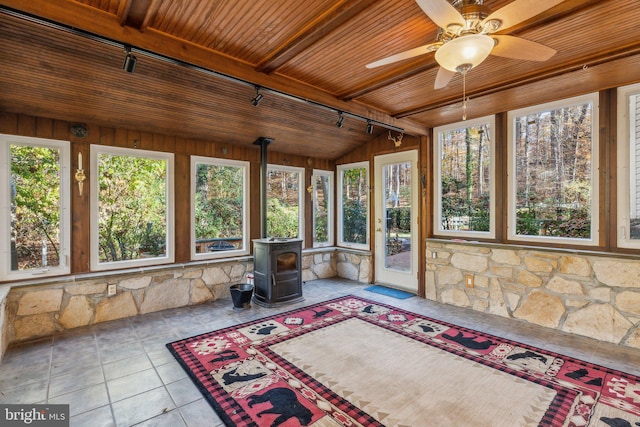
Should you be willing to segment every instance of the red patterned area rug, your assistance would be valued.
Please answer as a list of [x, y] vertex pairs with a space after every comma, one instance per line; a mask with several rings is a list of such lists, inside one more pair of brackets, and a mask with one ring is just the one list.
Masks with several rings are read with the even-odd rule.
[[515, 342], [436, 320], [387, 305], [352, 296], [348, 296], [167, 344], [168, 348], [182, 365], [227, 426], [475, 426], [587, 426], [640, 427], [640, 378]]

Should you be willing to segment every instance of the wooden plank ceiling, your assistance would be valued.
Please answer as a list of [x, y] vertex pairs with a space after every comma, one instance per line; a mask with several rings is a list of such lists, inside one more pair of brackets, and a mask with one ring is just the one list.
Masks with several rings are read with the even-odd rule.
[[[438, 29], [413, 0], [224, 0], [217, 1], [99, 0], [0, 0], [0, 110], [160, 133], [207, 141], [250, 145], [260, 136], [273, 137], [275, 151], [334, 160], [375, 138], [385, 138], [389, 130], [376, 125], [372, 136], [365, 132], [367, 118], [399, 128], [412, 135], [427, 135], [430, 127], [460, 120], [462, 80], [458, 75], [443, 89], [432, 88], [438, 68], [432, 53], [375, 69], [364, 68], [369, 62], [435, 41]], [[519, 61], [491, 56], [467, 75], [467, 90], [471, 97], [468, 116], [472, 118], [530, 104], [640, 81], [640, 10], [636, 0], [566, 0], [555, 7], [513, 28], [506, 33], [554, 47], [558, 53], [546, 62]], [[123, 72], [124, 45], [130, 45], [138, 61], [134, 74]], [[493, 11], [513, 2], [508, 0], [485, 0], [483, 4]], [[258, 86], [262, 87], [263, 101], [255, 108], [251, 103]], [[342, 129], [335, 126], [339, 111], [347, 112]]]

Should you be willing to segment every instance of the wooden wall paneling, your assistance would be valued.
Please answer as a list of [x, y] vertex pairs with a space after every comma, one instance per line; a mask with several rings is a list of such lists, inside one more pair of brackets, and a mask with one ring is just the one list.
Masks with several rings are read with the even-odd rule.
[[313, 248], [314, 234], [314, 218], [315, 214], [313, 206], [313, 191], [307, 191], [312, 185], [313, 167], [310, 166], [307, 158], [307, 167], [305, 167], [304, 186], [303, 190], [304, 198], [304, 240], [304, 247], [309, 248]]
[[123, 146], [128, 148], [132, 148], [140, 150], [146, 150], [153, 151], [153, 140], [142, 139], [142, 132], [128, 129], [126, 129], [125, 136], [126, 134], [125, 140], [121, 141], [125, 144]]
[[176, 154], [174, 158], [174, 203], [175, 209], [174, 213], [175, 217], [174, 228], [175, 238], [175, 262], [187, 262], [191, 260], [191, 202], [190, 198], [191, 192], [190, 167], [190, 156], [187, 154]]
[[423, 136], [419, 138], [418, 167], [419, 173], [418, 180], [419, 190], [418, 235], [416, 240], [418, 249], [418, 296], [425, 297], [426, 293], [426, 239], [430, 232], [432, 223], [430, 210], [429, 185], [432, 167], [431, 166], [432, 155], [431, 144], [431, 138]]
[[[71, 261], [71, 273], [81, 273], [90, 271], [90, 223], [91, 219], [90, 210], [90, 189], [89, 178], [91, 175], [91, 168], [89, 144], [70, 135], [72, 140], [71, 145], [71, 166], [70, 170], [71, 178]], [[86, 179], [84, 180], [81, 195], [78, 182], [74, 177], [79, 166], [78, 157], [79, 153], [82, 153], [83, 160], [82, 165]]]
[[495, 122], [496, 128], [494, 133], [495, 143], [495, 152], [493, 161], [494, 165], [495, 193], [494, 197], [496, 221], [496, 241], [504, 241], [507, 237], [508, 211], [508, 200], [507, 195], [509, 192], [507, 171], [508, 169], [508, 126], [507, 113], [500, 113], [495, 115]]
[[24, 136], [36, 136], [36, 126], [37, 122], [36, 117], [30, 116], [31, 115], [20, 114], [18, 117], [18, 134]]
[[[98, 125], [92, 124], [85, 124], [88, 130], [87, 137], [83, 140], [88, 144], [100, 144], [101, 129]], [[70, 126], [74, 125], [66, 122], [61, 122], [56, 120], [55, 124], [57, 129], [56, 132], [62, 131], [62, 126], [59, 126], [58, 123], [63, 123], [66, 124], [64, 128], [68, 136], [70, 133]], [[89, 161], [89, 156], [86, 160]], [[88, 156], [88, 151], [86, 155]]]
[[116, 129], [107, 127], [100, 127], [100, 131], [99, 142], [100, 145], [111, 146], [115, 146], [116, 134]]
[[[261, 238], [260, 200], [260, 186], [261, 184], [260, 161], [252, 161], [250, 165], [250, 183], [253, 185], [249, 185], [249, 207], [248, 212], [250, 223], [250, 240]], [[251, 253], [253, 253], [253, 245], [251, 240], [249, 243]]]
[[2, 112], [0, 115], [0, 132], [6, 134], [18, 134], [18, 115], [13, 113], [6, 112]]
[[53, 120], [49, 118], [37, 117], [36, 120], [35, 132], [35, 136], [39, 138], [53, 139]]
[[599, 133], [599, 157], [600, 161], [599, 180], [599, 216], [600, 248], [609, 251], [617, 247], [617, 143], [617, 89], [601, 90], [599, 102], [600, 106]]

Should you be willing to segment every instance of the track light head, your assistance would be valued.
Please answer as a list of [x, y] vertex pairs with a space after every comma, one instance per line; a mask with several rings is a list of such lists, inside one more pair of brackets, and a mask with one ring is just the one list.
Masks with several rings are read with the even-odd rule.
[[123, 64], [122, 69], [129, 73], [134, 73], [137, 61], [136, 57], [131, 53], [131, 49], [129, 46], [125, 46], [125, 50], [126, 54]]
[[260, 87], [258, 86], [256, 86], [256, 95], [252, 100], [253, 107], [254, 106], [258, 106], [264, 97], [264, 95], [260, 93]]
[[373, 125], [369, 119], [367, 122], [366, 133], [370, 135], [373, 133]]
[[337, 114], [339, 114], [338, 121], [336, 123], [336, 127], [341, 128], [343, 127], [343, 123], [344, 119], [343, 113], [341, 111]]

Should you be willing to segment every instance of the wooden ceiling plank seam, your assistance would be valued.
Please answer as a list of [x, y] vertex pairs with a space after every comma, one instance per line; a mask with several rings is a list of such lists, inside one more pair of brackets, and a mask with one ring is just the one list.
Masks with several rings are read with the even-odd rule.
[[161, 0], [151, 0], [142, 20], [139, 31], [144, 32], [155, 17], [160, 7]]
[[[504, 81], [499, 85], [481, 88], [467, 92], [468, 97], [475, 98], [492, 94], [508, 89], [515, 88], [579, 70], [604, 63], [640, 54], [640, 41], [635, 44], [623, 46], [616, 50], [578, 59], [569, 64], [563, 64], [558, 67], [551, 68], [525, 76], [521, 76], [515, 79]], [[403, 118], [422, 113], [437, 108], [441, 108], [461, 101], [459, 96], [456, 98], [451, 98], [432, 104], [428, 107], [418, 107], [414, 109], [395, 113], [394, 117], [399, 118]]]
[[392, 124], [405, 129], [405, 133], [421, 135], [428, 132], [426, 127], [410, 120], [398, 121], [385, 112], [359, 103], [345, 103], [337, 99], [334, 95], [292, 79], [274, 74], [268, 77], [263, 73], [257, 73], [253, 67], [234, 59], [216, 52], [156, 31], [151, 27], [143, 34], [125, 27], [114, 27], [110, 22], [116, 23], [115, 16], [103, 12], [86, 14], [87, 6], [71, 1], [57, 0], [47, 3], [46, 9], [39, 1], [23, 2], [19, 0], [3, 0], [8, 7], [57, 22], [63, 25], [75, 25], [79, 30], [87, 31], [100, 37], [105, 37], [110, 40], [128, 40], [140, 50], [148, 50], [170, 58], [210, 70], [215, 73], [231, 76], [235, 79], [241, 79], [283, 93], [298, 96], [340, 110], [363, 116], [371, 117], [380, 122]]
[[325, 13], [306, 25], [279, 46], [278, 46], [259, 63], [256, 68], [259, 72], [263, 72], [269, 74], [276, 70], [284, 64], [327, 35], [348, 22], [367, 8], [373, 4], [378, 0], [359, 0], [354, 2], [342, 2], [338, 4], [332, 9], [326, 11]]
[[[388, 72], [376, 79], [372, 80], [348, 93], [339, 94], [337, 98], [348, 101], [359, 98], [384, 87], [393, 85], [417, 74], [433, 68], [433, 67], [425, 68], [419, 64], [417, 60], [412, 63], [409, 63], [403, 67], [399, 67]], [[577, 12], [601, 2], [602, 0], [569, 0], [570, 6], [566, 5], [562, 7], [562, 3], [554, 8], [528, 20], [524, 23], [511, 28], [505, 32], [499, 32], [496, 34], [511, 34], [516, 33], [521, 34], [528, 30], [539, 27], [550, 22], [559, 20], [567, 16], [568, 14]], [[415, 67], [414, 71], [410, 70]]]
[[121, 0], [118, 8], [117, 15], [119, 22], [121, 26], [124, 26], [128, 18], [128, 15], [130, 11], [131, 7], [131, 2], [134, 0]]

